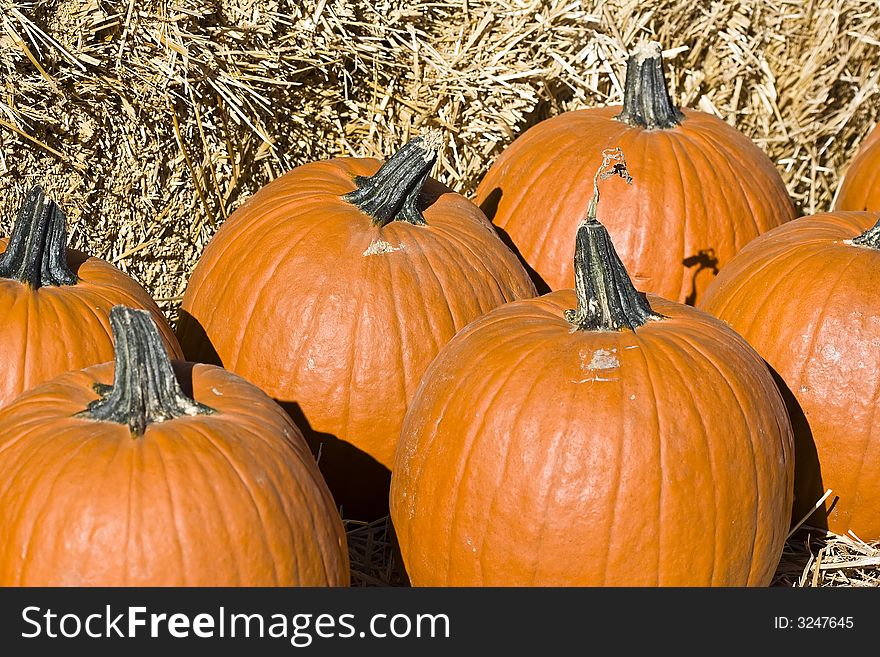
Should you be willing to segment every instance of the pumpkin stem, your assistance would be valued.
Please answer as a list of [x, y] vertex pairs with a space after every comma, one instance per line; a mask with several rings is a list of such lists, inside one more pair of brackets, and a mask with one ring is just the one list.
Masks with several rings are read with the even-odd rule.
[[880, 250], [880, 219], [874, 226], [858, 236], [852, 239], [850, 243], [860, 246], [872, 248]]
[[118, 305], [112, 308], [109, 315], [114, 342], [115, 365], [113, 386], [96, 386], [102, 397], [92, 402], [78, 416], [127, 425], [135, 436], [142, 435], [148, 425], [179, 417], [214, 413], [214, 410], [195, 401], [184, 394], [178, 382], [157, 328], [149, 312]]
[[69, 268], [67, 262], [67, 241], [65, 215], [54, 201], [46, 197], [41, 186], [35, 185], [28, 193], [20, 209], [6, 250], [0, 257], [0, 277], [17, 280], [35, 289], [45, 286], [75, 285], [77, 281], [76, 275]]
[[671, 102], [663, 70], [662, 48], [658, 42], [641, 43], [630, 56], [627, 63], [623, 107], [623, 111], [614, 118], [631, 126], [649, 129], [670, 129], [680, 124], [685, 118], [684, 114]]
[[355, 180], [358, 189], [343, 196], [343, 199], [353, 204], [371, 217], [373, 225], [381, 227], [393, 221], [403, 221], [416, 225], [425, 225], [426, 222], [418, 205], [419, 194], [436, 160], [438, 151], [442, 145], [442, 133], [438, 130], [432, 130], [423, 135], [413, 138], [388, 159], [374, 175], [368, 177], [358, 176]]
[[603, 160], [594, 178], [594, 194], [588, 207], [587, 216], [578, 226], [574, 261], [575, 279], [575, 290], [579, 308], [565, 311], [565, 319], [572, 324], [575, 330], [595, 331], [634, 330], [648, 321], [663, 318], [652, 311], [645, 297], [636, 290], [614, 247], [607, 229], [595, 218], [599, 197], [599, 180], [618, 175], [631, 185], [632, 178], [627, 170], [623, 154], [619, 148], [603, 150]]

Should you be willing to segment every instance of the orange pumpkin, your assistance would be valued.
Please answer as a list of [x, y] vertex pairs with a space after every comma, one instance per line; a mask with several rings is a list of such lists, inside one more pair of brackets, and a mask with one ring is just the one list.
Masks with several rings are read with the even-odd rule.
[[165, 344], [176, 358], [182, 355], [176, 339], [164, 316], [148, 293], [135, 281], [106, 261], [68, 248], [64, 213], [47, 197], [38, 185], [29, 191], [16, 220], [11, 237], [0, 242], [0, 359], [7, 365], [0, 381], [0, 407], [6, 405], [21, 392], [64, 372], [112, 360], [113, 346], [108, 316], [113, 305], [123, 304], [148, 310], [158, 325]]
[[880, 211], [880, 126], [878, 124], [863, 142], [848, 169], [841, 184], [834, 206], [834, 210], [865, 211]]
[[468, 326], [444, 347], [426, 373], [406, 417], [392, 475], [391, 515], [410, 582], [419, 586], [768, 585], [778, 563], [789, 524], [792, 494], [792, 435], [785, 407], [768, 369], [758, 355], [725, 324], [697, 309], [636, 291], [592, 205], [587, 218], [577, 229], [574, 269], [575, 288], [501, 306]]
[[68, 373], [28, 391], [0, 412], [3, 431], [0, 450], [0, 586], [329, 586], [349, 584], [349, 568], [342, 522], [302, 436], [285, 413], [263, 393], [239, 377], [214, 366], [170, 362], [150, 313], [116, 306], [109, 314], [116, 343], [116, 361]]
[[440, 145], [439, 133], [413, 139], [383, 165], [372, 159], [342, 158], [302, 165], [265, 186], [229, 218], [206, 248], [191, 277], [183, 299], [178, 335], [189, 360], [219, 362], [263, 389], [291, 411], [319, 458], [319, 464], [346, 517], [368, 519], [386, 514], [389, 471], [404, 414], [424, 370], [442, 345], [473, 319], [507, 301], [534, 296], [535, 288], [514, 254], [505, 247], [477, 206], [428, 177]]
[[598, 168], [602, 149], [618, 145], [627, 155], [635, 181], [630, 192], [609, 189], [604, 199], [605, 224], [637, 287], [675, 301], [694, 304], [716, 274], [736, 252], [756, 236], [795, 217], [795, 210], [785, 187], [772, 162], [747, 137], [714, 115], [673, 106], [666, 88], [660, 46], [655, 43], [640, 46], [628, 61], [623, 105], [566, 112], [533, 126], [502, 152], [479, 184], [475, 200], [532, 269], [540, 291], [563, 289], [571, 285], [573, 246], [571, 236], [584, 215], [593, 190], [588, 173]]
[[878, 212], [835, 212], [804, 217], [768, 233], [745, 248], [710, 287], [700, 307], [727, 322], [753, 346], [777, 373], [793, 420], [796, 443], [796, 471], [793, 519], [797, 522], [819, 502], [828, 488], [833, 493], [807, 522], [843, 534], [852, 531], [863, 540], [880, 540], [880, 419], [874, 413], [880, 401], [880, 332], [880, 229]]

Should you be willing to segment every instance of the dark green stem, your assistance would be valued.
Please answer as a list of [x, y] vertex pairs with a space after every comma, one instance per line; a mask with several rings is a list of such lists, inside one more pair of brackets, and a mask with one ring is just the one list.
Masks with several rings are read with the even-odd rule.
[[345, 200], [355, 205], [371, 217], [373, 225], [381, 227], [393, 221], [403, 221], [416, 225], [422, 225], [426, 223], [419, 206], [419, 194], [436, 160], [438, 151], [442, 143], [442, 132], [435, 130], [411, 140], [386, 161], [374, 175], [367, 177], [359, 176], [355, 180], [358, 189], [343, 196]]
[[36, 184], [28, 193], [20, 209], [6, 250], [0, 257], [0, 277], [17, 280], [35, 289], [45, 286], [75, 285], [78, 280], [67, 264], [67, 241], [65, 215], [55, 202], [46, 197], [42, 188]]
[[214, 410], [187, 397], [181, 389], [158, 330], [149, 312], [115, 305], [109, 315], [114, 340], [115, 364], [113, 385], [96, 387], [102, 394], [101, 398], [90, 403], [78, 416], [127, 425], [135, 436], [143, 435], [148, 425], [180, 417], [214, 413]]
[[858, 236], [852, 239], [851, 242], [856, 245], [880, 250], [880, 219], [874, 226]]
[[663, 69], [663, 62], [660, 44], [655, 41], [639, 45], [628, 59], [622, 112], [615, 117], [628, 125], [649, 129], [670, 129], [680, 124], [686, 118], [678, 107], [673, 104], [668, 91]]
[[578, 226], [574, 258], [575, 284], [578, 308], [565, 311], [565, 317], [577, 330], [592, 331], [614, 331], [624, 329], [634, 330], [648, 322], [662, 317], [652, 311], [645, 297], [636, 290], [612, 243], [609, 233], [596, 217], [599, 195], [598, 180], [618, 174], [630, 184], [631, 180], [620, 148], [603, 151], [603, 161], [594, 179], [594, 194], [589, 206], [586, 219]]

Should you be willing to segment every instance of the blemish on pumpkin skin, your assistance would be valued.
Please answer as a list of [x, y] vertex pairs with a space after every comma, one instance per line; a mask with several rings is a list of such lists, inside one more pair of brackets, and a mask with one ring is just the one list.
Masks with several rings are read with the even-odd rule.
[[832, 346], [826, 345], [822, 352], [823, 357], [828, 361], [835, 364], [839, 363], [841, 359], [842, 355]]
[[611, 371], [619, 369], [620, 362], [616, 355], [617, 348], [606, 349], [604, 348], [594, 349], [591, 353], [580, 353], [580, 370], [587, 376], [583, 379], [571, 381], [574, 383], [582, 383], [590, 381], [603, 381], [607, 382], [620, 380], [618, 376], [607, 376], [606, 373], [613, 373]]
[[618, 368], [620, 364], [618, 358], [614, 355], [618, 349], [612, 348], [610, 351], [606, 349], [597, 349], [593, 352], [591, 361], [586, 366], [588, 370], [601, 370]]
[[217, 396], [223, 396], [222, 392], [217, 389], [218, 388], [212, 387], [211, 391]]
[[404, 250], [405, 246], [402, 242], [398, 247], [394, 247], [389, 243], [381, 239], [377, 239], [372, 242], [368, 248], [364, 251], [363, 256], [369, 256], [390, 253], [401, 250]]

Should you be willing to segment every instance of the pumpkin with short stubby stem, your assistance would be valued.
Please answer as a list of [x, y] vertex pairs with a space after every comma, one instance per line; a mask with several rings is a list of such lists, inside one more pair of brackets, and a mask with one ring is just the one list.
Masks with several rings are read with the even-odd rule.
[[109, 312], [115, 340], [115, 362], [64, 374], [25, 393], [0, 412], [3, 429], [0, 445], [0, 586], [346, 586], [349, 582], [349, 564], [342, 522], [305, 441], [285, 412], [256, 387], [217, 366], [176, 362], [173, 367], [149, 313], [119, 306]]
[[109, 320], [110, 309], [118, 303], [147, 310], [157, 323], [165, 345], [175, 357], [181, 357], [180, 347], [166, 319], [149, 294], [133, 279], [106, 261], [68, 248], [64, 214], [55, 202], [46, 197], [41, 187], [35, 185], [27, 195], [21, 207], [10, 238], [0, 240], [0, 359], [5, 364], [4, 374], [0, 379], [0, 407], [9, 403], [21, 392], [64, 372], [108, 361], [113, 358], [113, 344]]
[[186, 288], [178, 331], [185, 353], [190, 360], [219, 362], [258, 385], [287, 408], [304, 431], [345, 517], [367, 520], [387, 514], [389, 471], [405, 411], [424, 371], [441, 346], [469, 322], [507, 301], [534, 296], [535, 287], [513, 253], [502, 243], [483, 214], [471, 202], [428, 177], [440, 146], [440, 133], [414, 138], [384, 164], [372, 159], [342, 158], [305, 164], [269, 183], [227, 220], [204, 251]]
[[572, 279], [573, 245], [571, 237], [585, 213], [592, 191], [590, 172], [595, 171], [603, 148], [620, 147], [627, 155], [634, 182], [631, 191], [608, 190], [604, 198], [604, 222], [637, 287], [675, 301], [695, 304], [716, 273], [747, 243], [760, 234], [797, 216], [783, 181], [771, 161], [749, 138], [714, 115], [673, 106], [665, 85], [660, 46], [654, 43], [639, 46], [628, 60], [623, 105], [566, 112], [534, 125], [505, 149], [489, 169], [477, 188], [476, 201], [533, 271], [540, 292], [568, 288]]
[[880, 212], [841, 212], [805, 216], [754, 241], [735, 258], [709, 289], [700, 307], [725, 321], [738, 331], [776, 371], [792, 416], [796, 442], [796, 471], [793, 522], [798, 522], [817, 507], [816, 513], [806, 519], [807, 525], [825, 527], [838, 534], [854, 533], [864, 541], [880, 539], [880, 417], [875, 413], [880, 399]]
[[[409, 579], [416, 586], [769, 585], [780, 558], [789, 523], [792, 495], [792, 434], [785, 406], [768, 369], [756, 352], [724, 323], [695, 308], [637, 292], [595, 213], [596, 190], [585, 222], [577, 230], [574, 270], [575, 288], [501, 306], [470, 325], [444, 347], [426, 373], [406, 417], [392, 475], [391, 516]], [[618, 153], [603, 154], [621, 172]]]

